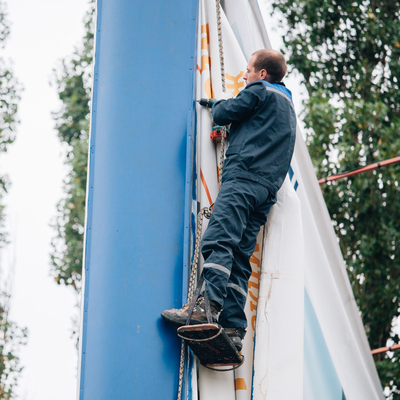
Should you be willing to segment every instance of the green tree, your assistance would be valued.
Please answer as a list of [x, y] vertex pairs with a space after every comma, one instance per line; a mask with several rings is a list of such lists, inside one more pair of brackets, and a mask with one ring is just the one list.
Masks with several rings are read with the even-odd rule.
[[[400, 76], [400, 3], [395, 0], [366, 0], [361, 2], [329, 0], [280, 0], [274, 4], [274, 10], [282, 15], [285, 48], [290, 64], [302, 74], [309, 98], [305, 103], [304, 119], [309, 150], [319, 177], [323, 177], [400, 155], [400, 93], [398, 80]], [[393, 330], [393, 321], [399, 316], [400, 304], [400, 207], [399, 196], [400, 164], [324, 185], [322, 189], [345, 260], [348, 273], [362, 317], [371, 348], [383, 347], [389, 341], [399, 342], [399, 337]], [[400, 353], [378, 355], [375, 360], [383, 387], [390, 391], [389, 399], [400, 399]]]
[[[4, 57], [0, 57], [0, 153], [6, 152], [8, 147], [15, 140], [15, 129], [17, 121], [16, 116], [19, 98], [18, 91], [19, 86], [12, 73]], [[6, 39], [9, 34], [9, 27], [6, 20], [5, 3], [0, 0], [0, 51], [4, 49]], [[4, 206], [0, 203], [0, 248], [6, 241], [6, 236], [3, 230], [4, 218]], [[8, 185], [8, 177], [0, 174], [0, 202], [6, 192]]]
[[20, 365], [20, 361], [17, 355], [21, 346], [26, 344], [27, 336], [27, 328], [22, 329], [8, 318], [10, 296], [7, 291], [1, 291], [0, 294], [0, 400], [6, 400], [15, 398], [14, 388], [18, 383], [18, 379], [23, 368]]
[[[8, 283], [3, 281], [0, 284], [0, 319], [0, 399], [6, 400], [15, 398], [15, 394], [14, 389], [17, 384], [22, 369], [18, 355], [20, 346], [26, 344], [27, 330], [19, 327], [8, 318], [9, 311], [10, 297], [9, 291], [2, 289]], [[17, 122], [17, 114], [20, 88], [18, 83], [14, 77], [10, 68], [3, 55], [0, 58], [0, 154], [6, 152], [10, 144], [12, 144], [15, 138], [15, 131]], [[7, 243], [6, 233], [4, 230], [4, 207], [2, 200], [7, 191], [9, 184], [7, 176], [0, 174], [0, 248], [4, 247]], [[4, 49], [6, 40], [9, 33], [9, 27], [6, 18], [5, 3], [0, 0], [0, 51]]]
[[82, 270], [86, 190], [90, 105], [94, 31], [94, 23], [93, 18], [95, 10], [95, 4], [91, 0], [89, 10], [85, 18], [85, 34], [82, 48], [75, 51], [72, 57], [63, 61], [60, 70], [56, 75], [56, 82], [58, 89], [58, 93], [63, 105], [60, 111], [54, 114], [59, 137], [62, 142], [68, 144], [67, 161], [70, 171], [64, 185], [65, 197], [58, 203], [58, 212], [54, 226], [57, 231], [57, 235], [52, 242], [53, 250], [51, 257], [55, 280], [60, 284], [71, 285], [78, 291], [80, 290]]

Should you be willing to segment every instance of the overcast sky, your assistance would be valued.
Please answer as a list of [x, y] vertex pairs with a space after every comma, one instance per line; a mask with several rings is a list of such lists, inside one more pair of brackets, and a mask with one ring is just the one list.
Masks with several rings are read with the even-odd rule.
[[[50, 224], [56, 213], [56, 205], [63, 195], [62, 182], [67, 172], [64, 165], [65, 155], [54, 128], [51, 112], [59, 110], [60, 106], [55, 87], [49, 85], [53, 75], [52, 70], [59, 65], [61, 59], [72, 54], [74, 47], [80, 44], [83, 33], [83, 18], [88, 6], [88, 0], [8, 0], [8, 18], [11, 24], [11, 33], [2, 57], [13, 59], [15, 75], [24, 87], [18, 113], [21, 122], [17, 130], [17, 139], [6, 155], [0, 155], [0, 174], [8, 173], [12, 186], [6, 198], [7, 226], [11, 242], [8, 251], [2, 252], [0, 260], [2, 280], [6, 279], [8, 267], [14, 265], [11, 318], [21, 326], [29, 328], [29, 343], [21, 352], [21, 364], [25, 367], [18, 391], [20, 400], [72, 400], [76, 395], [77, 352], [71, 339], [72, 317], [77, 314], [76, 297], [72, 289], [58, 286], [49, 275], [50, 265], [51, 240], [55, 233]], [[267, 27], [274, 47], [278, 49], [282, 43], [278, 33], [273, 30], [270, 22]], [[297, 111], [301, 98], [295, 94]]]
[[25, 366], [19, 390], [21, 400], [70, 400], [75, 398], [77, 355], [71, 336], [72, 324], [71, 319], [75, 313], [76, 298], [72, 290], [58, 286], [49, 275], [50, 265], [51, 239], [55, 232], [49, 225], [56, 212], [56, 205], [62, 196], [62, 181], [66, 174], [63, 150], [55, 132], [51, 112], [59, 110], [60, 106], [55, 87], [50, 87], [49, 82], [52, 78], [52, 70], [59, 64], [59, 60], [71, 54], [83, 35], [83, 18], [88, 5], [88, 0], [6, 0], [11, 31], [3, 57], [12, 59], [14, 74], [24, 87], [18, 115], [21, 122], [17, 130], [17, 139], [6, 155], [1, 154], [0, 165], [1, 174], [7, 172], [13, 185], [5, 199], [11, 244], [9, 252], [1, 254], [2, 280], [6, 278], [6, 268], [14, 263], [14, 281], [12, 293], [11, 318], [21, 326], [27, 326], [29, 330], [29, 344], [21, 351], [21, 364]]

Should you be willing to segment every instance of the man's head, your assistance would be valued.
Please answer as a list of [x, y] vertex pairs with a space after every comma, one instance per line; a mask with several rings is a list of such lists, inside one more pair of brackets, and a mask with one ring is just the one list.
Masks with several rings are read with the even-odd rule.
[[281, 53], [275, 50], [269, 49], [265, 49], [254, 52], [248, 63], [246, 72], [243, 78], [247, 84], [257, 80], [265, 80], [270, 83], [276, 83], [281, 81], [287, 72], [287, 67], [285, 59]]

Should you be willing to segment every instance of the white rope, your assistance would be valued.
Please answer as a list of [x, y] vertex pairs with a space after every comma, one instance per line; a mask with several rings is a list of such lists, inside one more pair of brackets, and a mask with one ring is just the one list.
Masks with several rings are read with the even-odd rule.
[[222, 185], [222, 175], [224, 163], [225, 151], [224, 153], [225, 143], [225, 133], [226, 131], [224, 126], [221, 130], [221, 139], [220, 158], [219, 166], [218, 185], [218, 191], [219, 191]]
[[222, 88], [223, 92], [226, 92], [225, 77], [224, 57], [223, 48], [222, 27], [221, 9], [220, 0], [216, 0], [217, 25], [218, 35], [219, 50], [220, 64], [221, 72]]
[[[223, 47], [222, 26], [221, 9], [220, 0], [216, 0], [217, 27], [218, 34], [219, 54], [221, 74], [222, 91], [226, 93], [225, 75], [224, 56]], [[221, 139], [220, 160], [219, 165], [218, 188], [218, 192], [222, 185], [222, 175], [224, 162], [225, 148], [225, 127], [221, 131], [222, 134]]]
[[182, 341], [181, 346], [180, 360], [179, 377], [178, 391], [177, 400], [181, 400], [182, 393], [183, 379], [183, 378], [185, 359], [186, 350], [187, 346], [183, 339]]
[[[202, 231], [203, 217], [210, 218], [211, 216], [211, 207], [209, 208], [205, 207], [198, 213], [195, 245], [195, 249], [191, 268], [191, 272], [189, 281], [188, 296], [188, 304], [192, 300], [196, 285], [197, 277], [198, 264], [200, 252], [200, 247]], [[181, 400], [183, 381], [184, 367], [187, 344], [182, 340], [180, 360], [179, 377], [178, 391], [178, 395], [177, 400]]]

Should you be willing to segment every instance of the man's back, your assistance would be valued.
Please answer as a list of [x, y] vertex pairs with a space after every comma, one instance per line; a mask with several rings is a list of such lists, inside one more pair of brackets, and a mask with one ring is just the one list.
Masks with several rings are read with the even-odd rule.
[[224, 181], [235, 177], [239, 177], [260, 182], [275, 194], [279, 189], [288, 171], [293, 152], [296, 132], [296, 118], [291, 98], [291, 92], [283, 86], [262, 81], [253, 81], [235, 98], [216, 103], [212, 109], [213, 119], [218, 125], [225, 125], [232, 123], [229, 136], [230, 145], [226, 154], [223, 177]]

